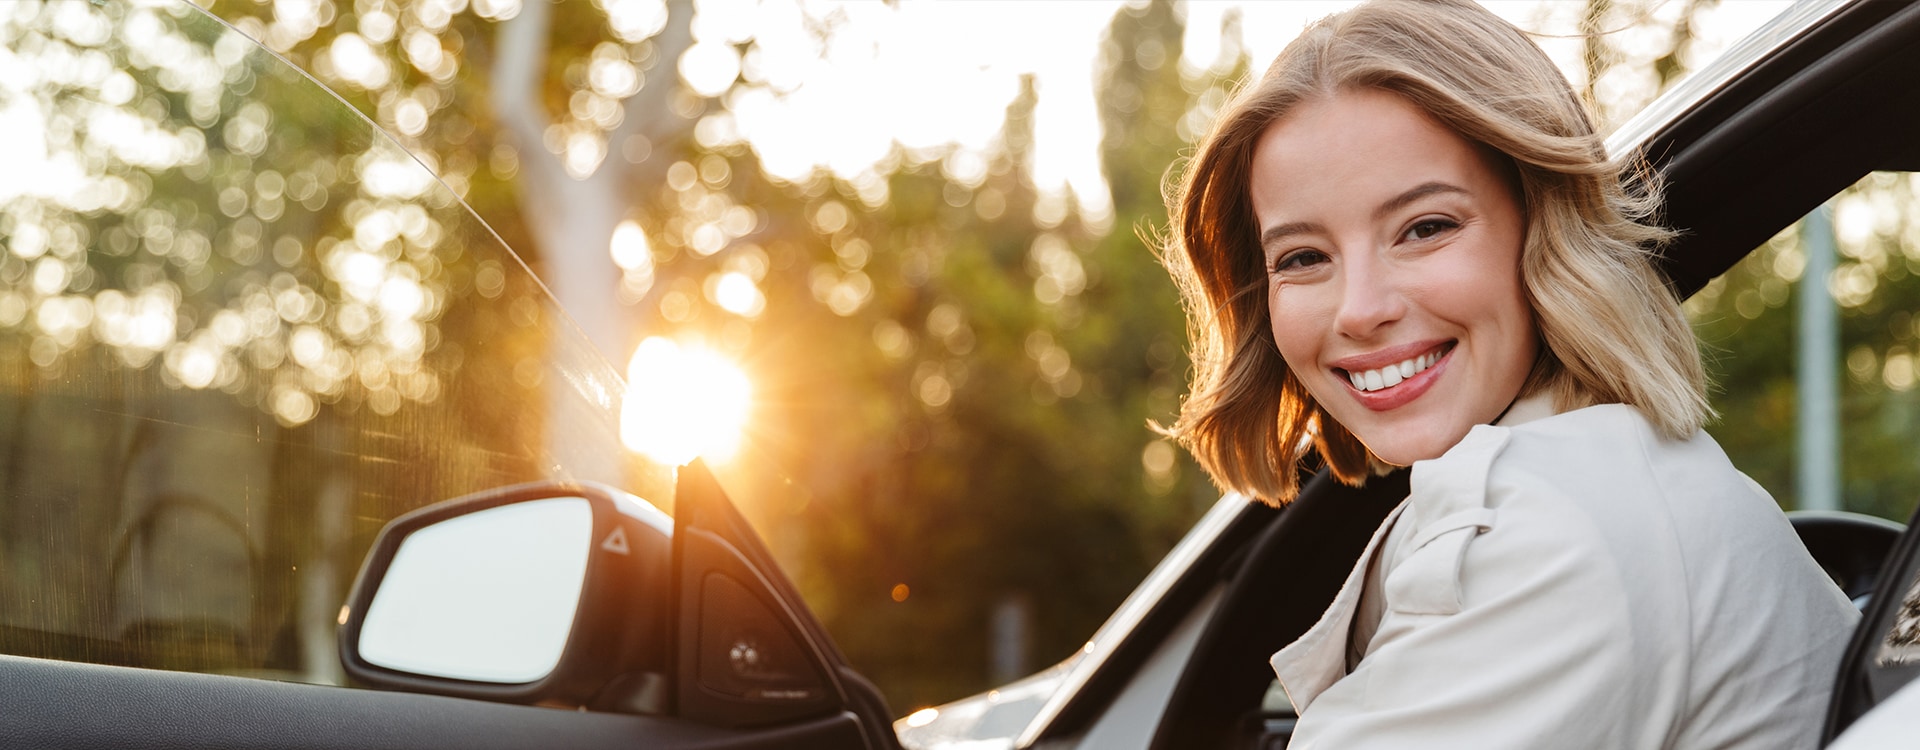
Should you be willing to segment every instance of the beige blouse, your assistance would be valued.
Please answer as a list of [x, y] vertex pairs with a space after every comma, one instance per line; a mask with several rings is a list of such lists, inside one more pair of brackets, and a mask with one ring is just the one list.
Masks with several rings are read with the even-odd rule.
[[[1363, 658], [1385, 612], [1386, 607], [1383, 592], [1385, 575], [1376, 555], [1368, 560], [1365, 584], [1361, 592], [1348, 643], [1347, 671], [1351, 672]], [[1549, 397], [1543, 396], [1517, 400], [1494, 424], [1500, 426], [1514, 426], [1556, 414]], [[1404, 546], [1406, 533], [1410, 527], [1396, 524], [1399, 512], [1398, 508], [1381, 524], [1386, 534], [1383, 546], [1387, 549], [1397, 549]]]
[[1662, 440], [1635, 408], [1608, 404], [1555, 415], [1544, 398], [1522, 400], [1498, 426], [1477, 426], [1445, 456], [1413, 466], [1410, 496], [1381, 526], [1321, 621], [1271, 659], [1276, 672], [1301, 713], [1290, 750], [1393, 748], [1814, 748], [1832, 679], [1858, 613], [1808, 555], [1772, 498], [1736, 470], [1704, 432], [1680, 442]]

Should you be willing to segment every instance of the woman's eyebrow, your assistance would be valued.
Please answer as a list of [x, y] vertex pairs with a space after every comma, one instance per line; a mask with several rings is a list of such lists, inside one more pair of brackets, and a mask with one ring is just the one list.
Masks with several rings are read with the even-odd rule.
[[1429, 181], [1406, 191], [1382, 203], [1374, 212], [1374, 218], [1378, 220], [1422, 198], [1439, 193], [1458, 193], [1464, 195], [1470, 195], [1469, 191], [1459, 186], [1437, 181]]
[[1260, 242], [1260, 247], [1267, 248], [1290, 235], [1305, 234], [1325, 231], [1323, 225], [1312, 222], [1290, 222], [1284, 224], [1280, 224], [1262, 231]]

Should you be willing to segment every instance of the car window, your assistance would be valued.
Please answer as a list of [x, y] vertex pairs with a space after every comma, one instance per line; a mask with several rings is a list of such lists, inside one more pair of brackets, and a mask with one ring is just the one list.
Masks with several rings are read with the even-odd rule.
[[665, 507], [672, 475], [619, 450], [618, 408], [624, 387], [514, 255], [432, 173], [327, 90], [187, 2], [102, 2], [10, 3], [0, 10], [0, 349], [0, 652], [57, 659], [338, 683], [335, 631], [348, 585], [378, 529], [398, 513], [470, 492], [539, 478], [590, 479], [630, 488]]
[[[1824, 508], [1854, 511], [1906, 522], [1920, 499], [1920, 465], [1912, 450], [1920, 440], [1920, 264], [1920, 174], [1885, 171], [1869, 174], [1830, 199], [1816, 216], [1782, 231], [1688, 301], [1687, 308], [1705, 348], [1718, 417], [1707, 428], [1736, 464], [1788, 508]], [[1821, 439], [1822, 424], [1832, 440]]]

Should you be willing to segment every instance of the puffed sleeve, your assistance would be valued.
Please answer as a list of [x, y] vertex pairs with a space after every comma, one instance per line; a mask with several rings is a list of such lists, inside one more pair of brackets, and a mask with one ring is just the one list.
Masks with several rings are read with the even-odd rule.
[[[1290, 748], [1300, 750], [1413, 748], [1656, 748], [1665, 745], [1685, 688], [1687, 653], [1684, 589], [1665, 584], [1659, 568], [1672, 562], [1658, 528], [1635, 530], [1633, 519], [1601, 517], [1586, 504], [1569, 502], [1557, 485], [1587, 478], [1553, 476], [1553, 466], [1522, 461], [1523, 470], [1490, 472], [1506, 440], [1498, 428], [1482, 427], [1435, 466], [1416, 466], [1408, 518], [1412, 532], [1383, 550], [1385, 611], [1363, 659], [1348, 674], [1319, 693], [1303, 711]], [[1649, 539], [1648, 544], [1621, 543], [1622, 534]]]

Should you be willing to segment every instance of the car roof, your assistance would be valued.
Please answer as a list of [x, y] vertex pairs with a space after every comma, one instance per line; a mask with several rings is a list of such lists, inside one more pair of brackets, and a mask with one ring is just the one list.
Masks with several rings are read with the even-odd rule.
[[1704, 68], [1684, 77], [1678, 84], [1654, 100], [1614, 131], [1607, 139], [1608, 153], [1625, 153], [1640, 146], [1674, 120], [1726, 86], [1766, 57], [1847, 6], [1853, 0], [1817, 0], [1793, 5], [1738, 41]]
[[1789, 11], [1694, 80], [1677, 87], [1619, 130], [1609, 144], [1617, 154], [1637, 149], [1661, 173], [1667, 196], [1660, 223], [1681, 233], [1659, 258], [1660, 268], [1682, 298], [1691, 295], [1775, 234], [1871, 170], [1920, 168], [1920, 142], [1910, 126], [1920, 115], [1920, 43], [1920, 5], [1888, 2], [1824, 2]]

